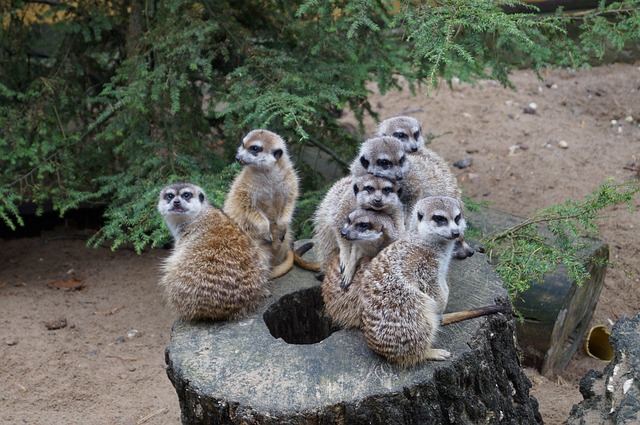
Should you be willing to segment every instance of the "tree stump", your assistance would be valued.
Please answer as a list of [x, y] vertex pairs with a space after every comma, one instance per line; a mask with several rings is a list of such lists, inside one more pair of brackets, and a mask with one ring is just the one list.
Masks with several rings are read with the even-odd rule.
[[[593, 259], [609, 259], [609, 247], [598, 240], [588, 239], [589, 249], [582, 255], [591, 278], [580, 287], [570, 280], [562, 267], [554, 274], [546, 276], [543, 284], [533, 286], [513, 300], [513, 307], [525, 320], [516, 324], [518, 340], [524, 355], [524, 364], [538, 369], [542, 375], [551, 376], [563, 371], [580, 345], [588, 329], [604, 283], [606, 266], [597, 266]], [[482, 230], [484, 234], [500, 229], [506, 229], [524, 220], [513, 215], [485, 207], [481, 211], [468, 214], [471, 225]]]
[[572, 425], [596, 425], [600, 424], [631, 425], [640, 423], [640, 313], [632, 318], [622, 318], [613, 327], [610, 339], [614, 352], [614, 359], [609, 363], [602, 372], [592, 370], [583, 376], [580, 385], [580, 391], [584, 397], [583, 401], [572, 408], [567, 424]]
[[[423, 424], [427, 423], [508, 424], [542, 424], [535, 399], [529, 395], [530, 382], [522, 371], [515, 342], [515, 324], [511, 315], [494, 315], [442, 327], [434, 346], [452, 351], [452, 359], [442, 362], [426, 362], [409, 370], [390, 365], [367, 348], [361, 331], [336, 329], [324, 314], [319, 284], [312, 273], [296, 268], [270, 285], [271, 296], [259, 310], [246, 319], [229, 322], [187, 322], [179, 320], [174, 324], [170, 345], [166, 351], [167, 373], [178, 394], [183, 424]], [[453, 262], [449, 275], [451, 291], [448, 312], [508, 301], [500, 280], [481, 253], [469, 259]]]

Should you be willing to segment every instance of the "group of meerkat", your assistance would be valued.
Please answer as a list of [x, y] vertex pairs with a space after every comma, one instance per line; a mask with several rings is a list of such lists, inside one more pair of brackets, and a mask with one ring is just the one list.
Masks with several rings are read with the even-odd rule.
[[326, 311], [336, 325], [361, 329], [370, 348], [390, 362], [406, 367], [427, 360], [444, 360], [451, 355], [445, 350], [432, 348], [432, 343], [440, 326], [485, 314], [504, 311], [502, 305], [443, 315], [447, 303], [449, 290], [446, 278], [451, 258], [465, 259], [475, 252], [464, 240], [465, 222], [460, 190], [453, 174], [443, 159], [433, 151], [426, 148], [420, 125], [414, 117], [401, 116], [382, 121], [374, 137], [363, 142], [358, 155], [351, 165], [350, 175], [336, 182], [320, 204], [314, 217], [314, 242], [324, 278], [321, 289]]
[[299, 189], [299, 180], [288, 153], [284, 139], [269, 130], [253, 130], [244, 137], [236, 155], [236, 161], [244, 167], [231, 185], [222, 209], [210, 205], [203, 190], [193, 183], [173, 183], [162, 189], [157, 207], [174, 239], [174, 249], [163, 265], [160, 284], [164, 289], [167, 302], [181, 317], [190, 320], [224, 320], [243, 317], [256, 308], [269, 294], [267, 282], [283, 275], [293, 267], [294, 255], [291, 249], [292, 240], [291, 223]]

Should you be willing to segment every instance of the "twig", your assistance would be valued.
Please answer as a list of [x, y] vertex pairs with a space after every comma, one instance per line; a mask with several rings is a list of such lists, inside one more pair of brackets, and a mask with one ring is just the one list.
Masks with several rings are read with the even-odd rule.
[[140, 425], [146, 422], [150, 419], [160, 414], [167, 413], [169, 410], [167, 408], [163, 408], [155, 412], [150, 413], [140, 419], [136, 422], [136, 425]]

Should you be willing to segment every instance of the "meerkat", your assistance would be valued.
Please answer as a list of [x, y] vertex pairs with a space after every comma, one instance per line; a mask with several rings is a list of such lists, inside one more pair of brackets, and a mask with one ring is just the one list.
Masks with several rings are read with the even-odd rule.
[[246, 235], [234, 221], [218, 208], [210, 207], [201, 213], [185, 231], [169, 256], [164, 262], [161, 269], [162, 274], [159, 284], [164, 290], [167, 303], [181, 317], [188, 320], [227, 320], [242, 317], [255, 309], [269, 294], [267, 285], [270, 269], [268, 253], [259, 246], [257, 242]]
[[405, 367], [414, 365], [425, 360], [444, 360], [450, 357], [450, 353], [443, 349], [434, 349], [432, 345], [440, 325], [440, 320], [448, 300], [449, 289], [446, 279], [455, 241], [464, 231], [466, 226], [459, 201], [450, 197], [426, 197], [417, 202], [411, 215], [410, 224], [406, 233], [375, 256], [364, 271], [361, 279], [362, 327], [368, 347], [388, 361]]
[[351, 285], [346, 289], [342, 289], [342, 273], [340, 269], [340, 255], [335, 255], [327, 270], [321, 288], [326, 313], [336, 325], [344, 328], [351, 327], [360, 328], [361, 305], [359, 297], [361, 277], [364, 269], [371, 259], [397, 238], [394, 222], [390, 216], [381, 212], [363, 209], [357, 209], [349, 214], [341, 231], [342, 236], [353, 244], [358, 253], [356, 260], [356, 269]]
[[370, 174], [365, 174], [357, 176], [348, 176], [335, 183], [327, 193], [317, 208], [313, 219], [315, 232], [314, 237], [314, 244], [321, 271], [325, 273], [336, 254], [340, 255], [340, 268], [343, 273], [343, 285], [346, 289], [354, 274], [356, 265], [352, 260], [356, 254], [351, 250], [352, 246], [342, 237], [341, 230], [346, 218], [351, 211], [360, 208], [380, 211], [390, 215], [395, 224], [395, 229], [399, 232], [404, 231], [404, 214], [400, 200], [401, 192], [397, 184], [390, 180]]
[[[250, 132], [244, 137], [236, 155], [236, 161], [243, 166], [243, 170], [233, 181], [223, 206], [223, 211], [236, 222], [245, 233], [266, 251], [272, 268], [283, 263], [290, 255], [292, 240], [291, 223], [296, 202], [299, 192], [299, 180], [288, 153], [285, 142], [279, 135], [267, 130], [258, 129]], [[274, 243], [273, 235], [274, 229], [284, 238]]]
[[203, 190], [198, 186], [192, 183], [186, 182], [177, 182], [165, 186], [160, 192], [157, 208], [170, 232], [176, 244], [189, 225], [204, 211], [210, 207]]
[[[412, 211], [415, 204], [418, 200], [428, 196], [448, 196], [456, 198], [462, 204], [462, 194], [454, 175], [444, 159], [434, 151], [425, 147], [425, 141], [420, 124], [415, 118], [407, 116], [398, 116], [384, 120], [379, 124], [376, 135], [380, 137], [385, 136], [390, 136], [399, 140], [408, 154], [407, 162], [408, 169], [402, 182], [403, 192], [402, 202], [406, 207], [406, 211]], [[454, 249], [454, 258], [464, 259], [473, 255], [476, 251], [463, 239], [459, 239]]]
[[401, 142], [394, 137], [376, 137], [365, 140], [361, 145], [359, 153], [350, 166], [350, 172], [352, 176], [359, 176], [365, 174], [371, 174], [394, 181], [398, 181], [402, 180], [407, 169], [406, 157], [404, 148]]

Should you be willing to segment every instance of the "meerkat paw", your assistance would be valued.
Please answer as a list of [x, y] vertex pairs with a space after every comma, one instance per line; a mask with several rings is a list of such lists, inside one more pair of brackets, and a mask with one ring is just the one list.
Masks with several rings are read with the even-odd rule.
[[353, 278], [354, 272], [348, 265], [343, 265], [341, 262], [340, 266], [341, 280], [341, 289], [345, 290], [349, 287], [351, 283]]
[[426, 357], [424, 358], [427, 360], [432, 360], [441, 361], [446, 360], [451, 357], [451, 353], [449, 351], [442, 349], [428, 349], [425, 353]]

